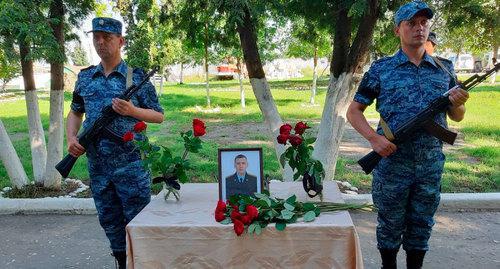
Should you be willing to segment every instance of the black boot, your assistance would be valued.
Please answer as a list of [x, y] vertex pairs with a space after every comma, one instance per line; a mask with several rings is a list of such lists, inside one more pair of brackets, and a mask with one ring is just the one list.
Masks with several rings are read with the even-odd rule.
[[124, 251], [113, 251], [113, 254], [112, 254], [115, 258], [115, 266], [117, 262], [117, 266], [118, 264], [117, 268], [120, 269], [126, 269], [126, 252]]
[[421, 269], [423, 264], [424, 257], [426, 252], [425, 250], [408, 250], [407, 249], [406, 254], [407, 269]]
[[382, 269], [397, 269], [397, 254], [399, 250], [400, 249], [379, 249], [381, 255], [382, 263]]

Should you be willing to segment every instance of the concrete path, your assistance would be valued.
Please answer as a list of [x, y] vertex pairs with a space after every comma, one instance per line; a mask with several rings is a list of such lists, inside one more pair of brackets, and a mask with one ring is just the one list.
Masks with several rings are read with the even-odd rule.
[[[100, 227], [96, 215], [1, 215], [0, 220], [0, 268], [7, 269], [42, 268], [115, 268], [113, 259], [109, 254], [108, 243], [103, 231]], [[500, 212], [439, 212], [436, 219], [437, 223], [430, 243], [432, 250], [427, 256], [424, 268], [452, 268], [495, 269], [500, 268]], [[353, 213], [351, 215], [356, 225], [361, 241], [365, 264], [365, 268], [370, 269], [379, 268], [379, 258], [376, 248], [375, 235], [376, 215], [372, 213]], [[406, 268], [403, 264], [404, 256], [402, 251], [399, 257], [400, 268]]]

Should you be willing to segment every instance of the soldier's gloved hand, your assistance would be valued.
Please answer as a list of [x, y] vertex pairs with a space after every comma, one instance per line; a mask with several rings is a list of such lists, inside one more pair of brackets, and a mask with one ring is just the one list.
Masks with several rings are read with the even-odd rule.
[[81, 145], [80, 145], [76, 136], [72, 136], [74, 137], [68, 137], [67, 141], [68, 147], [68, 153], [74, 157], [78, 157], [83, 154], [84, 154], [85, 150], [85, 148]]
[[370, 142], [373, 149], [373, 150], [383, 157], [387, 157], [393, 153], [397, 150], [397, 146], [391, 142], [384, 136], [377, 134], [368, 140]]
[[126, 101], [122, 99], [117, 98], [113, 98], [112, 101], [112, 108], [119, 114], [123, 116], [131, 116], [133, 115], [136, 108], [132, 102], [130, 101]]
[[454, 88], [450, 90], [449, 95], [449, 99], [452, 104], [454, 107], [458, 107], [462, 105], [467, 101], [469, 97], [469, 93], [466, 91], [460, 88]]

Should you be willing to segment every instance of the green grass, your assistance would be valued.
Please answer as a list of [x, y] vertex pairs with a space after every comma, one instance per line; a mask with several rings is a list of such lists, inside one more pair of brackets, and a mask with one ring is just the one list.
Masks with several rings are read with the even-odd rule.
[[[217, 177], [217, 148], [222, 147], [249, 147], [244, 143], [232, 143], [221, 145], [214, 141], [218, 138], [217, 127], [238, 124], [262, 123], [263, 118], [248, 81], [244, 85], [246, 93], [246, 109], [240, 107], [240, 95], [238, 81], [210, 81], [212, 108], [220, 106], [220, 113], [201, 113], [196, 107], [206, 109], [206, 98], [205, 85], [201, 83], [182, 84], [166, 83], [160, 101], [165, 110], [165, 121], [162, 125], [150, 124], [148, 131], [152, 138], [178, 152], [183, 150], [179, 132], [191, 129], [191, 118], [200, 118], [207, 123], [207, 132], [215, 132], [212, 139], [204, 138], [204, 146], [199, 154], [190, 154], [189, 158], [192, 168], [188, 173], [192, 182], [215, 182]], [[443, 177], [443, 192], [483, 192], [500, 191], [500, 156], [500, 101], [500, 86], [481, 85], [471, 93], [470, 100], [467, 104], [466, 118], [461, 123], [450, 123], [451, 127], [463, 134], [466, 145], [458, 150], [447, 154], [447, 160]], [[274, 99], [284, 121], [291, 122], [302, 120], [317, 124], [321, 116], [328, 81], [326, 77], [318, 81], [318, 94], [316, 99], [319, 106], [306, 106], [310, 96], [311, 78], [271, 81], [270, 85]], [[31, 156], [29, 144], [25, 100], [21, 99], [13, 101], [3, 101], [0, 106], [0, 117], [7, 129], [29, 177], [32, 177]], [[357, 167], [356, 160], [340, 157], [337, 164], [335, 179], [349, 181], [363, 192], [369, 192], [371, 188], [371, 176], [364, 175]], [[281, 179], [279, 165], [267, 135], [263, 132], [255, 131], [246, 137], [261, 144], [253, 145], [262, 147], [264, 156], [264, 174], [270, 178]], [[84, 155], [78, 161], [70, 174], [71, 178], [89, 179]], [[48, 126], [49, 101], [47, 97], [42, 97], [39, 102], [43, 126], [46, 131]], [[5, 170], [0, 164], [0, 188], [11, 185]], [[378, 117], [373, 105], [367, 109], [366, 115], [374, 120]], [[65, 115], [69, 108], [71, 93], [65, 93]], [[152, 188], [157, 192], [159, 185]]]

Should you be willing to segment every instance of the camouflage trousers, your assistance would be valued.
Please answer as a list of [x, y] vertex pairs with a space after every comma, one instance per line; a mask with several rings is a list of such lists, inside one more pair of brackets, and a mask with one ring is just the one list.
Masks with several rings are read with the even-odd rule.
[[126, 238], [125, 227], [150, 201], [150, 190], [151, 178], [149, 173], [144, 170], [138, 151], [132, 151], [133, 147], [120, 145], [116, 143], [106, 140], [101, 140], [94, 153], [88, 156], [88, 165], [91, 182], [91, 190], [98, 214], [100, 224], [104, 230], [110, 242], [110, 246], [113, 251], [124, 251], [126, 247]]
[[436, 143], [427, 143], [424, 138], [416, 141], [401, 145], [394, 154], [381, 160], [379, 164], [373, 172], [372, 191], [373, 200], [378, 209], [377, 243], [378, 249], [398, 249], [402, 243], [405, 250], [428, 250], [428, 242], [434, 222], [433, 217], [439, 204], [441, 179], [445, 158], [440, 145], [436, 146]]

